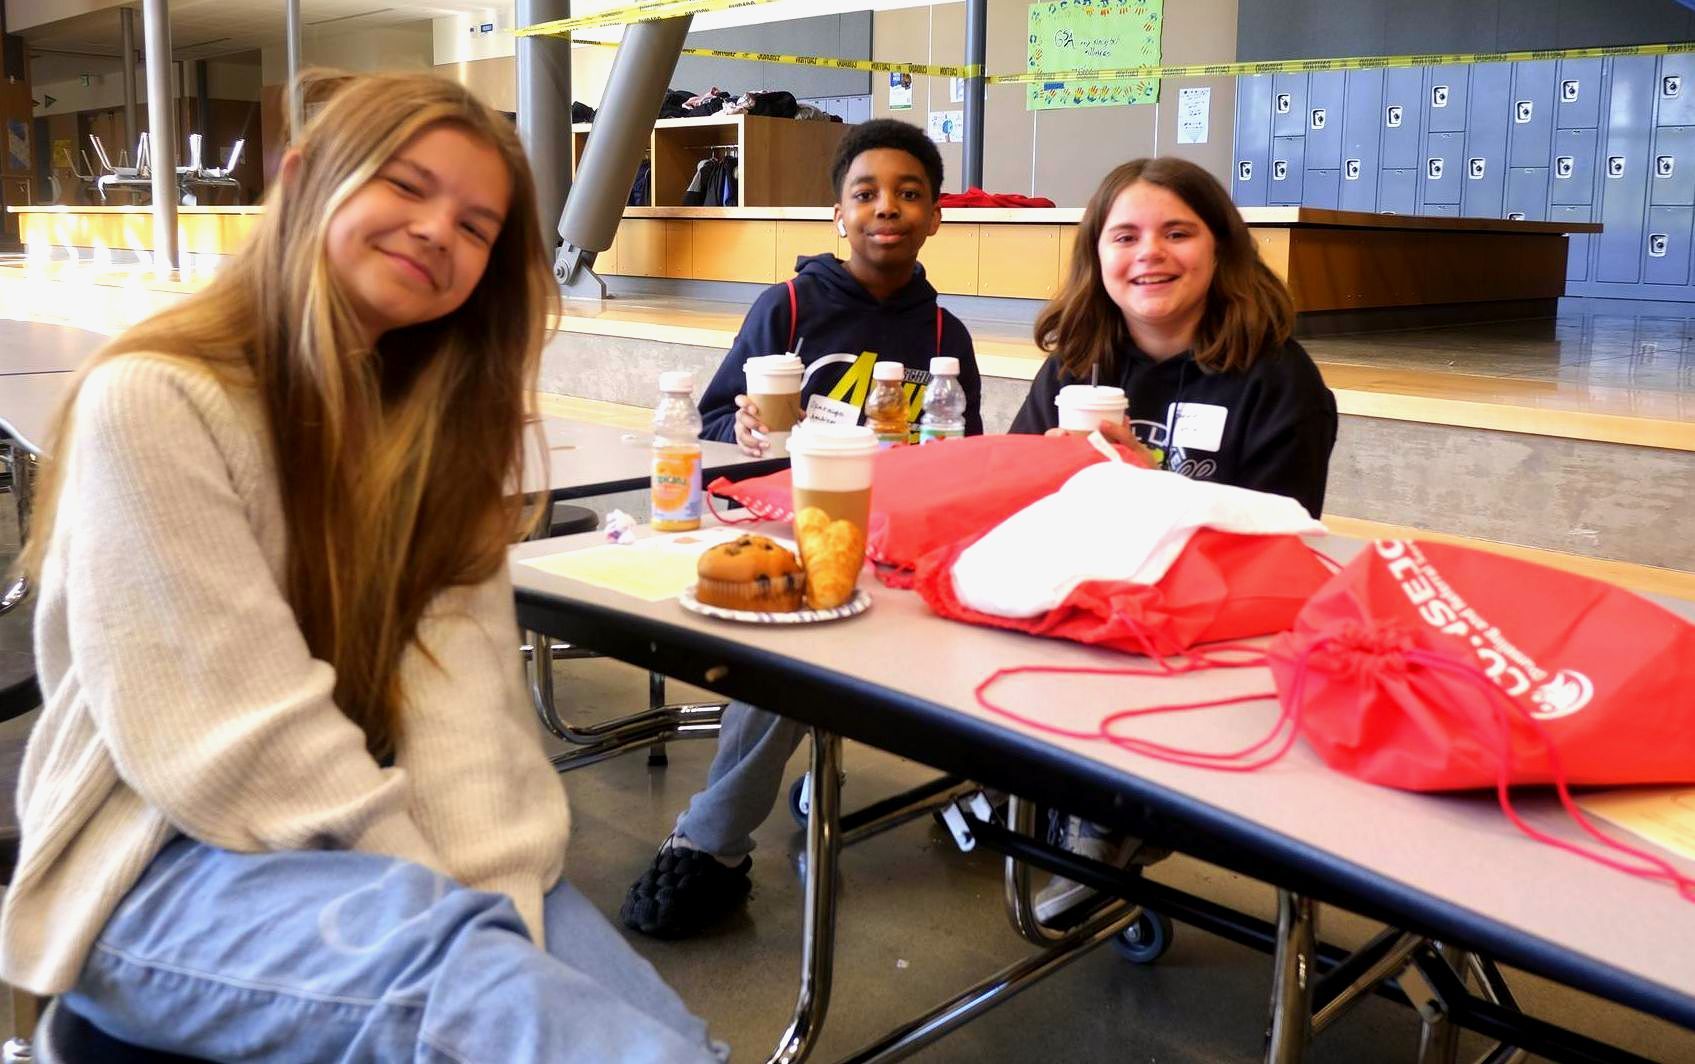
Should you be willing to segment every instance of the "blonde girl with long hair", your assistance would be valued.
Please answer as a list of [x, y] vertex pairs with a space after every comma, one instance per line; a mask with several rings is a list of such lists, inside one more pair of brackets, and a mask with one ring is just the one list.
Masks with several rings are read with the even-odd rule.
[[544, 321], [555, 300], [527, 161], [508, 121], [447, 80], [414, 74], [320, 82], [328, 102], [283, 157], [255, 234], [207, 288], [114, 339], [82, 373], [62, 420], [22, 564], [37, 580], [36, 648], [44, 702], [20, 778], [21, 853], [0, 924], [0, 970], [8, 984], [59, 997], [54, 1006], [116, 1039], [196, 1057], [253, 1061], [682, 1061], [719, 1059], [698, 1019], [561, 875], [569, 815], [523, 689], [505, 547], [536, 519], [514, 490], [523, 475]]

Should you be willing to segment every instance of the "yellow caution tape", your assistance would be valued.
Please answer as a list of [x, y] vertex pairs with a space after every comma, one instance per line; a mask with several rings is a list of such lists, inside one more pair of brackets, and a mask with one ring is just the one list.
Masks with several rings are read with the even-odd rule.
[[1678, 54], [1695, 53], [1695, 42], [1485, 53], [1457, 53], [1156, 66], [1061, 70], [992, 75], [985, 79], [989, 84], [1034, 84], [1077, 81], [1107, 81], [1140, 78], [1171, 78], [1319, 72], [1325, 71], [1530, 61], [1556, 59]]
[[777, 0], [644, 0], [644, 2], [595, 14], [546, 22], [518, 28], [513, 31], [516, 36], [568, 36], [573, 30], [630, 24], [667, 19], [704, 12], [714, 12], [771, 3]]
[[[978, 66], [919, 64], [754, 52], [698, 48], [684, 48], [681, 54], [690, 56], [866, 71], [904, 73], [948, 77], [972, 77], [980, 75], [982, 68]], [[577, 40], [575, 44], [617, 47], [617, 42]]]

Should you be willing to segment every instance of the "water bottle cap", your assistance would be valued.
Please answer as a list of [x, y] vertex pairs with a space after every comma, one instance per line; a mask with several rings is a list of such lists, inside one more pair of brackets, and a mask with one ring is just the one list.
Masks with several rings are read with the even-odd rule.
[[874, 364], [873, 375], [874, 380], [886, 382], [903, 382], [906, 368], [903, 363], [892, 361], [879, 361]]
[[694, 383], [694, 376], [692, 372], [686, 371], [666, 371], [661, 373], [659, 381], [659, 388], [662, 393], [673, 394], [692, 394]]
[[960, 369], [958, 357], [946, 356], [937, 356], [930, 359], [930, 371], [932, 375], [939, 375], [958, 376]]

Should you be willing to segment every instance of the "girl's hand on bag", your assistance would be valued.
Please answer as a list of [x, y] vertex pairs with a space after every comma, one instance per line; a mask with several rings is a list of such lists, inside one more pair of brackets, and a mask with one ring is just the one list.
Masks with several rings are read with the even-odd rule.
[[1127, 448], [1135, 455], [1144, 461], [1151, 468], [1158, 469], [1160, 464], [1153, 455], [1137, 438], [1127, 421], [1117, 422], [1102, 420], [1099, 426], [1099, 431], [1108, 441]]
[[768, 448], [763, 434], [768, 431], [767, 427], [759, 421], [757, 406], [744, 394], [740, 394], [735, 397], [737, 409], [734, 422], [736, 442], [743, 453], [753, 457], [763, 456]]

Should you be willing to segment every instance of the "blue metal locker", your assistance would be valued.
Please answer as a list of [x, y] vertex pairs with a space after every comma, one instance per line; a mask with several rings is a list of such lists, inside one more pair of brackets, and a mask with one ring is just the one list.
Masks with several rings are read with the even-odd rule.
[[1327, 71], [1310, 74], [1307, 96], [1307, 118], [1305, 132], [1305, 169], [1338, 169], [1341, 164], [1341, 149], [1343, 137], [1346, 71]]
[[1339, 197], [1340, 171], [1335, 169], [1310, 169], [1305, 171], [1303, 182], [1303, 205], [1319, 208], [1339, 209]]
[[1502, 217], [1528, 221], [1545, 221], [1548, 215], [1549, 171], [1547, 167], [1517, 167], [1507, 170]]
[[1541, 60], [1514, 64], [1512, 95], [1510, 114], [1508, 166], [1514, 168], [1547, 166], [1551, 157], [1551, 137], [1554, 126], [1554, 107], [1557, 60]]
[[1384, 70], [1384, 88], [1380, 120], [1382, 124], [1382, 145], [1381, 166], [1385, 169], [1412, 169], [1423, 165], [1422, 117], [1425, 109], [1422, 102], [1423, 72], [1421, 68], [1408, 67]]
[[1561, 59], [1555, 87], [1555, 125], [1556, 129], [1595, 128], [1599, 125], [1600, 108], [1603, 92], [1603, 59]]
[[1307, 109], [1307, 74], [1276, 74], [1273, 81], [1272, 137], [1305, 135], [1308, 118]]
[[1415, 213], [1418, 170], [1408, 169], [1385, 169], [1380, 172], [1377, 211], [1381, 213], [1388, 214], [1411, 215]]
[[1302, 201], [1304, 154], [1303, 136], [1273, 137], [1271, 153], [1271, 164], [1268, 186], [1268, 203], [1272, 205], [1300, 205]]
[[1376, 210], [1380, 147], [1383, 124], [1383, 70], [1353, 70], [1345, 72], [1345, 94], [1339, 205], [1341, 209], [1370, 212]]
[[1598, 131], [1591, 129], [1558, 129], [1553, 133], [1550, 190], [1550, 204], [1567, 205], [1592, 203]]
[[1513, 110], [1511, 65], [1503, 63], [1478, 64], [1472, 68], [1469, 89], [1461, 199], [1462, 212], [1466, 217], [1501, 217], [1507, 162], [1507, 138]]
[[1240, 206], [1263, 206], [1267, 204], [1270, 163], [1270, 138], [1273, 80], [1272, 75], [1250, 75], [1237, 78], [1237, 97], [1235, 143], [1235, 172], [1231, 186], [1232, 198]]
[[1635, 56], [1612, 59], [1610, 98], [1604, 142], [1598, 160], [1599, 218], [1605, 229], [1598, 235], [1594, 279], [1599, 282], [1638, 283], [1642, 274], [1644, 235], [1643, 230], [1649, 178], [1654, 97], [1657, 90], [1658, 57]]
[[1651, 165], [1650, 204], [1663, 206], [1684, 206], [1695, 205], [1695, 126], [1665, 126], [1655, 130]]
[[1471, 67], [1457, 65], [1425, 68], [1423, 108], [1426, 114], [1426, 132], [1452, 132], [1465, 130], [1468, 101], [1468, 83]]
[[1420, 214], [1426, 213], [1425, 207], [1436, 204], [1459, 204], [1461, 197], [1461, 185], [1464, 180], [1466, 161], [1464, 157], [1465, 135], [1463, 131], [1449, 132], [1432, 132], [1427, 135], [1427, 151], [1420, 174], [1419, 189]]
[[[1589, 277], [1588, 264], [1592, 234], [1572, 234], [1568, 238], [1569, 247], [1567, 281], [1584, 281]], [[1548, 221], [1561, 223], [1590, 222], [1592, 209], [1588, 204], [1577, 205], [1550, 205], [1548, 212]]]
[[1662, 125], [1695, 125], [1695, 55], [1684, 54], [1662, 56], [1657, 92], [1658, 100], [1657, 124]]
[[1695, 207], [1651, 207], [1649, 211], [1644, 242], [1643, 281], [1652, 284], [1685, 285], [1689, 282], [1690, 265], [1691, 227], [1695, 217]]

